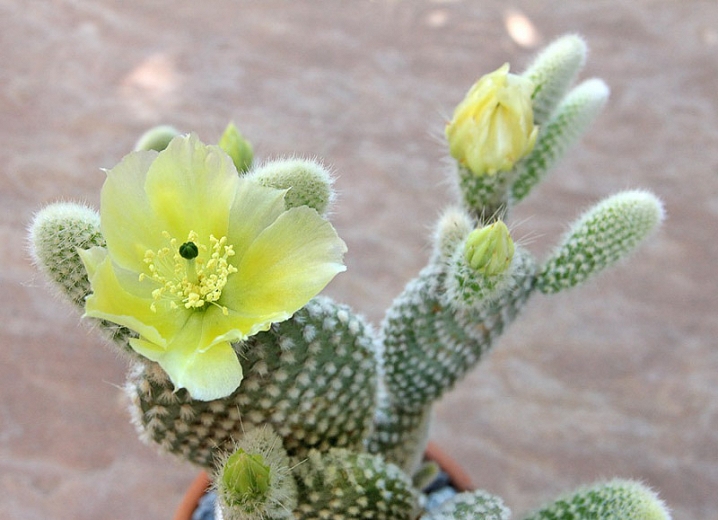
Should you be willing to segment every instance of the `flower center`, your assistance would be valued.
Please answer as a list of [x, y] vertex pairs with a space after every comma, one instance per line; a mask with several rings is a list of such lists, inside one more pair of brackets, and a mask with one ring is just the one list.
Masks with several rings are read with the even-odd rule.
[[235, 254], [232, 245], [228, 245], [226, 236], [218, 239], [212, 235], [209, 236], [209, 246], [201, 243], [196, 232], [190, 231], [187, 241], [178, 246], [178, 240], [167, 233], [162, 233], [169, 241], [169, 245], [156, 251], [146, 250], [143, 261], [148, 265], [149, 274], [140, 274], [140, 281], [148, 277], [161, 285], [151, 293], [154, 301], [151, 305], [152, 312], [156, 312], [156, 302], [169, 298], [171, 308], [178, 308], [178, 301], [188, 309], [201, 309], [207, 304], [219, 305], [225, 315], [229, 314], [227, 308], [216, 303], [219, 299], [230, 274], [237, 272], [237, 268], [229, 264], [228, 259]]

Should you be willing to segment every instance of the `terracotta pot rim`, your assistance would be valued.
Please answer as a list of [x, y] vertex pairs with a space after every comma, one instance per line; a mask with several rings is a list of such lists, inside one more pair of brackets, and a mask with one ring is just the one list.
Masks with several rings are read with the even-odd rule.
[[174, 515], [173, 520], [190, 520], [194, 511], [197, 509], [200, 500], [211, 485], [209, 477], [206, 471], [202, 470], [194, 479], [187, 490]]
[[[434, 442], [429, 442], [425, 451], [425, 459], [436, 463], [445, 472], [449, 475], [450, 482], [454, 488], [461, 492], [475, 489], [470, 477], [456, 461], [447, 454]], [[193, 513], [196, 509], [201, 498], [209, 488], [211, 484], [209, 477], [206, 471], [201, 471], [190, 485], [177, 510], [174, 516], [174, 520], [190, 520]]]
[[470, 477], [459, 463], [451, 457], [439, 446], [435, 443], [430, 441], [427, 446], [424, 455], [426, 460], [435, 462], [449, 476], [451, 485], [459, 492], [470, 491], [477, 489]]

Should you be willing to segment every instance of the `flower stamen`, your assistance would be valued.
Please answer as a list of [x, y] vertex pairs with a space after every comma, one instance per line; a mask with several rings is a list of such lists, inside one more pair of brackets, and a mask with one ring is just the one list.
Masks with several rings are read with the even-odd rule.
[[212, 235], [209, 236], [209, 246], [201, 243], [197, 232], [191, 231], [188, 236], [187, 241], [178, 246], [178, 241], [167, 233], [162, 233], [169, 241], [169, 247], [164, 247], [156, 251], [146, 250], [143, 261], [148, 265], [148, 273], [140, 274], [140, 282], [148, 277], [158, 283], [159, 287], [152, 292], [153, 302], [150, 308], [156, 313], [156, 303], [163, 299], [169, 299], [171, 308], [177, 308], [181, 302], [186, 309], [201, 309], [208, 303], [220, 307], [226, 316], [229, 309], [216, 303], [220, 298], [224, 287], [230, 274], [237, 272], [237, 268], [229, 263], [229, 258], [235, 254], [232, 245], [228, 245], [226, 237], [217, 238]]

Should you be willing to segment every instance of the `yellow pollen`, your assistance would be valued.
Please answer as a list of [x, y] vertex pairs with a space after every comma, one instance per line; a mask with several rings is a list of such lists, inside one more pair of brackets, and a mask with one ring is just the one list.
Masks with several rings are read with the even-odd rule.
[[199, 248], [199, 256], [189, 260], [179, 254], [179, 241], [165, 232], [163, 236], [168, 239], [170, 245], [156, 251], [146, 250], [143, 261], [147, 264], [147, 272], [139, 275], [140, 281], [150, 278], [160, 286], [152, 291], [153, 302], [149, 308], [156, 313], [156, 303], [163, 299], [170, 299], [170, 308], [175, 309], [179, 307], [178, 302], [188, 309], [201, 309], [207, 304], [218, 305], [226, 316], [229, 309], [216, 303], [220, 298], [229, 275], [238, 271], [235, 266], [229, 264], [228, 259], [235, 254], [232, 245], [227, 245], [227, 237], [216, 238], [212, 235], [209, 236], [209, 245], [202, 244], [197, 233], [191, 230], [185, 242], [193, 242]]

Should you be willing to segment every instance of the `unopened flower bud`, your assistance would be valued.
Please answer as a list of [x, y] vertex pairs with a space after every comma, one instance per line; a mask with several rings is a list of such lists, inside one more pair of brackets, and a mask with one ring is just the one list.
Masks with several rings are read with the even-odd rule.
[[253, 160], [253, 149], [251, 145], [240, 133], [234, 124], [230, 122], [226, 128], [218, 143], [220, 147], [231, 157], [237, 170], [241, 174], [247, 172], [251, 167]]
[[467, 238], [464, 252], [467, 263], [475, 270], [486, 276], [494, 276], [504, 273], [510, 265], [513, 258], [515, 247], [507, 226], [500, 220], [494, 223], [472, 231]]
[[225, 500], [237, 506], [243, 505], [248, 503], [261, 501], [268, 492], [270, 485], [270, 467], [265, 462], [264, 457], [260, 454], [250, 454], [240, 448], [227, 459], [221, 476], [223, 486], [226, 491]]
[[528, 79], [509, 73], [509, 64], [505, 64], [497, 70], [484, 76], [471, 88], [463, 101], [456, 107], [452, 121], [445, 127], [451, 156], [476, 175], [492, 174], [510, 169], [534, 147], [538, 131], [533, 121], [532, 97], [533, 83]]
[[282, 444], [282, 439], [266, 426], [245, 432], [236, 445], [232, 454], [225, 459], [218, 461], [218, 470], [213, 479], [216, 485], [217, 499], [216, 517], [221, 518], [217, 513], [221, 511], [221, 517], [225, 520], [260, 520], [264, 519], [289, 520], [294, 518], [293, 512], [297, 505], [297, 493], [296, 482], [291, 474], [291, 463], [288, 455]]

